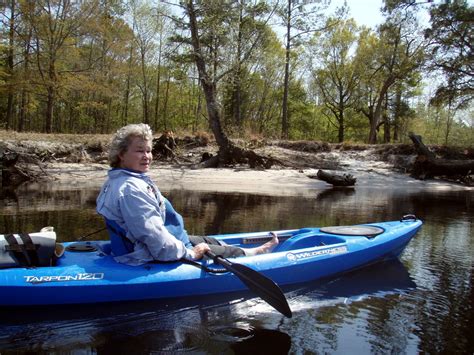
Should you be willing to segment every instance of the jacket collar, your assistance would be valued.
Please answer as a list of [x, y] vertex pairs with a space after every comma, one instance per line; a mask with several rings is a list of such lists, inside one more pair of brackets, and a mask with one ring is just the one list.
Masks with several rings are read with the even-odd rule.
[[113, 168], [108, 171], [108, 176], [111, 178], [115, 178], [123, 175], [127, 175], [143, 179], [148, 177], [149, 176], [144, 173], [143, 173], [129, 169], [119, 168]]

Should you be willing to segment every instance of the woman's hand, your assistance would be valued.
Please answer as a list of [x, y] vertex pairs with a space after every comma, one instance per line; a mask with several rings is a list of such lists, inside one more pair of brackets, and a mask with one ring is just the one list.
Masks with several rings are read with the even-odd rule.
[[200, 260], [204, 255], [207, 251], [210, 251], [210, 247], [205, 243], [200, 243], [193, 247], [194, 256], [194, 260]]

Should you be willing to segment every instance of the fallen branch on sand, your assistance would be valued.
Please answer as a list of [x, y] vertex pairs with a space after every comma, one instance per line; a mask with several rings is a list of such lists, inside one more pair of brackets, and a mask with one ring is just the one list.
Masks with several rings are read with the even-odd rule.
[[349, 174], [341, 174], [343, 175], [329, 173], [319, 169], [316, 175], [308, 175], [309, 178], [313, 178], [317, 179], [322, 180], [334, 186], [354, 186], [356, 182], [356, 178]]

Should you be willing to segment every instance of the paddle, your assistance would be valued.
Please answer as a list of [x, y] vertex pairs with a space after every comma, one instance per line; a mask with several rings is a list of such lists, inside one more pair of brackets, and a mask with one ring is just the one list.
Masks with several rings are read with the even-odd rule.
[[209, 251], [205, 254], [212, 259], [216, 263], [220, 264], [227, 270], [233, 273], [252, 291], [282, 314], [289, 318], [292, 318], [292, 312], [283, 293], [276, 283], [262, 274], [244, 265], [231, 262]]
[[87, 238], [92, 235], [96, 234], [104, 230], [106, 230], [106, 227], [104, 227], [88, 234], [84, 235], [75, 239], [78, 241], [81, 241]]

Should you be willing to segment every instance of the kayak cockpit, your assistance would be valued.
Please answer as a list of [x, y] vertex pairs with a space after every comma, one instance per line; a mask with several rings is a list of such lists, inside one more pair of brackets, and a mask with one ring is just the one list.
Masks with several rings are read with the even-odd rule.
[[[306, 228], [295, 230], [282, 231], [276, 232], [280, 242], [277, 247], [273, 249], [273, 252], [279, 252], [333, 245], [347, 242], [347, 238], [361, 237], [371, 239], [385, 232], [385, 229], [377, 226], [367, 225], [361, 225], [359, 226], [340, 226], [321, 228]], [[249, 248], [255, 247], [269, 241], [272, 237], [268, 235], [268, 231], [263, 233], [254, 233], [247, 235], [227, 235], [218, 238], [228, 244]]]
[[[312, 229], [312, 230], [304, 232], [299, 231], [292, 234], [286, 234], [278, 235], [280, 243], [274, 248], [272, 252], [278, 252], [309, 248], [344, 243], [345, 239], [338, 236], [332, 236], [320, 233], [317, 229]], [[241, 245], [243, 247], [254, 247], [270, 239], [269, 237], [265, 238], [261, 237], [248, 237], [246, 238], [242, 238]]]

